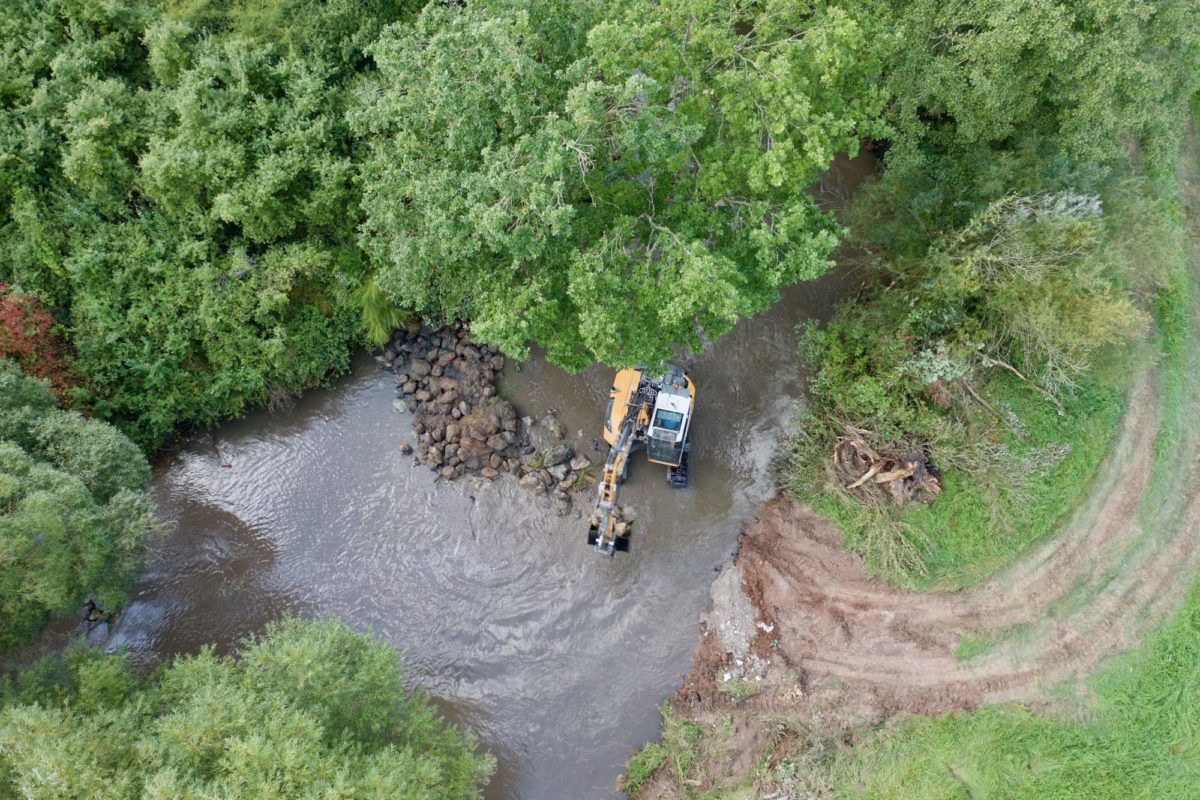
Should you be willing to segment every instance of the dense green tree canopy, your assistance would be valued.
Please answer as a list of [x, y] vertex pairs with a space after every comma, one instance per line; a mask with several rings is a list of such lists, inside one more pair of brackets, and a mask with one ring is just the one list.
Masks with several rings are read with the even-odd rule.
[[703, 344], [774, 301], [781, 286], [821, 274], [840, 233], [805, 192], [838, 151], [854, 152], [865, 136], [889, 146], [882, 186], [904, 208], [881, 233], [909, 247], [966, 224], [972, 213], [1008, 194], [1091, 187], [1122, 151], [1140, 149], [1150, 164], [1167, 164], [1200, 69], [1200, 22], [1187, 0], [1028, 3], [1023, 0], [835, 0], [744, 2], [740, 0], [475, 0], [457, 4], [414, 0], [12, 0], [0, 19], [0, 282], [36, 298], [60, 320], [83, 384], [72, 396], [150, 447], [184, 423], [206, 425], [344, 370], [354, 340], [379, 341], [403, 313], [469, 319], [474, 335], [519, 356], [536, 343], [565, 367], [650, 361]]
[[176, 660], [143, 683], [132, 674], [124, 658], [84, 650], [68, 653], [66, 675], [48, 671], [49, 681], [26, 680], [8, 707], [0, 711], [0, 796], [47, 800], [74, 796], [129, 800], [180, 798], [369, 800], [468, 800], [479, 796], [479, 785], [491, 773], [491, 758], [475, 755], [471, 739], [442, 721], [426, 698], [405, 690], [398, 656], [392, 648], [327, 620], [308, 623], [293, 620], [271, 626], [263, 638], [246, 642], [237, 657], [218, 657], [209, 650]]
[[[0, 114], [0, 209], [6, 223], [0, 226], [0, 276], [55, 307], [76, 348], [75, 365], [88, 380], [76, 399], [123, 426], [144, 445], [159, 442], [182, 420], [208, 425], [271, 397], [300, 389], [346, 367], [357, 324], [352, 291], [367, 278], [367, 267], [355, 240], [358, 219], [350, 136], [344, 120], [344, 84], [366, 61], [361, 48], [400, 5], [283, 2], [222, 8], [198, 2], [168, 17], [149, 4], [124, 0], [110, 3], [74, 2], [24, 3], [4, 12], [0, 86], [6, 100]], [[255, 22], [279, 22], [279, 41], [265, 42]], [[234, 22], [254, 29], [254, 36], [232, 28]]]
[[373, 49], [380, 70], [352, 118], [372, 149], [363, 166], [366, 247], [378, 264], [380, 285], [424, 314], [470, 317], [474, 331], [520, 355], [529, 341], [547, 346], [552, 359], [577, 369], [598, 358], [616, 365], [655, 360], [724, 332], [740, 317], [768, 307], [782, 285], [821, 274], [836, 239], [831, 222], [818, 212], [806, 190], [838, 151], [856, 150], [858, 137], [874, 132], [883, 97], [871, 85], [874, 66], [861, 20], [840, 7], [805, 3], [632, 2], [597, 9], [585, 4], [533, 0], [448, 7], [432, 3], [415, 24], [390, 28]]
[[52, 615], [70, 612], [89, 598], [106, 610], [118, 609], [142, 562], [146, 540], [158, 530], [151, 504], [143, 490], [151, 474], [143, 455], [131, 441], [110, 425], [57, 408], [45, 383], [21, 375], [11, 362], [0, 360], [0, 650], [36, 632]]

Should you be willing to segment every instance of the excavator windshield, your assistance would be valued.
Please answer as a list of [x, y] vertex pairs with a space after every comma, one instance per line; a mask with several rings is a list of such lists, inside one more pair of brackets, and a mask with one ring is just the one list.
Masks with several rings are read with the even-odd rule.
[[655, 427], [675, 432], [679, 430], [683, 422], [684, 417], [682, 413], [672, 411], [664, 409], [660, 409], [657, 414], [653, 423]]

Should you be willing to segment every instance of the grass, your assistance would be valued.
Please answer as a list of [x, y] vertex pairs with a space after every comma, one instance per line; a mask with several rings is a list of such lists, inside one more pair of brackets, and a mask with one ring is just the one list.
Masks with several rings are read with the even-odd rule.
[[719, 692], [728, 696], [734, 703], [739, 703], [756, 695], [761, 692], [761, 685], [758, 683], [738, 678], [732, 678], [727, 681], [718, 682], [717, 687]]
[[[1110, 384], [1091, 383], [1064, 405], [1065, 414], [1060, 415], [1048, 401], [1013, 378], [1001, 375], [988, 382], [987, 393], [999, 407], [1008, 407], [1025, 424], [1022, 442], [1008, 432], [1001, 435], [1017, 457], [1028, 457], [1046, 448], [1069, 444], [1069, 451], [1044, 473], [1017, 490], [997, 482], [972, 478], [954, 469], [943, 470], [943, 492], [932, 505], [913, 504], [902, 510], [889, 512], [886, 517], [847, 498], [825, 494], [809, 499], [816, 511], [832, 519], [845, 534], [847, 547], [864, 555], [870, 570], [906, 587], [921, 589], [956, 589], [976, 584], [1013, 562], [1033, 544], [1048, 537], [1085, 495], [1099, 464], [1111, 447], [1119, 425], [1123, 406], [1122, 392]], [[893, 523], [920, 558], [897, 563], [887, 547], [873, 547], [867, 539], [876, 527]]]
[[666, 776], [685, 800], [708, 800], [727, 797], [718, 786], [721, 775], [714, 774], [715, 766], [731, 764], [734, 751], [732, 718], [723, 716], [708, 724], [682, 719], [665, 706], [661, 709], [663, 724], [660, 743], [650, 743], [639, 749], [627, 762], [625, 775], [618, 781], [618, 788], [636, 798], [652, 776], [660, 770], [666, 770]]
[[618, 782], [618, 789], [630, 793], [638, 791], [660, 766], [666, 761], [668, 753], [665, 747], [658, 743], [649, 743], [637, 751], [630, 759], [627, 764], [625, 773]]
[[1185, 800], [1199, 796], [1200, 785], [1200, 583], [1191, 591], [1184, 609], [1154, 635], [1141, 651], [1120, 660], [1092, 681], [1100, 702], [1090, 719], [1076, 721], [1041, 715], [1020, 707], [994, 707], [936, 718], [914, 718], [892, 731], [878, 733], [842, 758], [833, 769], [830, 783], [837, 787], [834, 797], [864, 800], [878, 798], [1013, 798]]
[[1036, 632], [1032, 625], [1021, 624], [990, 632], [987, 636], [974, 631], [967, 631], [961, 637], [955, 652], [956, 660], [961, 662], [971, 660], [991, 651], [1004, 644], [1028, 640]]
[[999, 404], [1007, 405], [1025, 425], [1027, 440], [1017, 443], [1009, 433], [1005, 435], [1017, 456], [1026, 456], [1047, 446], [1068, 444], [1071, 450], [1044, 475], [1036, 478], [1019, 491], [970, 479], [953, 470], [945, 471], [943, 495], [932, 505], [912, 505], [903, 512], [900, 520], [924, 532], [927, 544], [922, 557], [928, 574], [909, 576], [908, 583], [918, 588], [957, 588], [977, 583], [1010, 564], [1033, 544], [1048, 537], [1075, 506], [1085, 497], [1095, 472], [1114, 441], [1123, 408], [1121, 392], [1112, 387], [1094, 384], [1084, 388], [1064, 406], [1066, 414], [1061, 415], [1043, 398], [1007, 376], [990, 381], [987, 394]]
[[[1117, 659], [1089, 682], [1096, 699], [1085, 718], [1071, 719], [1037, 714], [1023, 707], [1001, 706], [931, 718], [914, 717], [894, 728], [877, 731], [817, 769], [826, 785], [837, 787], [828, 796], [856, 800], [909, 797], [933, 800], [956, 798], [1088, 800], [1189, 800], [1200, 796], [1200, 581], [1195, 580], [1181, 610], [1148, 638], [1140, 650]], [[1181, 519], [1159, 514], [1166, 500], [1192, 480], [1197, 447], [1194, 420], [1200, 350], [1190, 314], [1200, 313], [1196, 278], [1200, 270], [1200, 190], [1192, 173], [1181, 175], [1186, 215], [1180, 215], [1180, 228], [1188, 228], [1172, 274], [1155, 303], [1162, 423], [1156, 443], [1156, 462], [1140, 510], [1144, 521], [1157, 520], [1157, 528]], [[993, 643], [972, 633], [961, 640], [957, 657], [967, 659], [983, 653]], [[1187, 166], [1200, 167], [1200, 152], [1192, 140]], [[793, 773], [804, 757], [800, 755], [788, 767]], [[776, 780], [793, 779], [781, 772]]]

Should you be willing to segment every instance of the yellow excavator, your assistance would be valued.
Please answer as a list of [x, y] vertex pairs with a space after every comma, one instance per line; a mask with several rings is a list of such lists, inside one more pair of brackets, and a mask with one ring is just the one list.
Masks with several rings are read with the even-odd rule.
[[605, 418], [603, 435], [609, 449], [599, 483], [596, 506], [589, 523], [588, 543], [600, 552], [611, 555], [615, 550], [628, 551], [628, 525], [619, 519], [618, 492], [626, 477], [630, 454], [644, 447], [651, 462], [668, 466], [667, 481], [674, 488], [686, 488], [688, 481], [688, 464], [691, 445], [688, 438], [695, 402], [695, 384], [677, 367], [668, 364], [660, 375], [651, 375], [644, 369], [622, 369], [617, 372], [609, 397]]

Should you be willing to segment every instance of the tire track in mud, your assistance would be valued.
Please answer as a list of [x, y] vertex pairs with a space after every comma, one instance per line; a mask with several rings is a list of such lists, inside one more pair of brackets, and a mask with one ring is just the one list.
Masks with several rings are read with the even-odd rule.
[[[771, 663], [771, 671], [802, 675], [807, 701], [849, 723], [876, 721], [897, 711], [928, 713], [1001, 701], [1044, 702], [1049, 688], [1091, 674], [1103, 660], [1132, 646], [1178, 605], [1196, 572], [1200, 546], [1200, 510], [1194, 437], [1177, 443], [1166, 461], [1156, 453], [1161, 407], [1151, 369], [1135, 382], [1116, 442], [1098, 472], [1087, 500], [1072, 514], [1057, 537], [1041, 545], [1007, 571], [971, 589], [955, 592], [915, 592], [894, 587], [868, 575], [860, 558], [846, 551], [836, 528], [804, 506], [782, 496], [767, 503], [745, 527], [736, 564], [744, 589], [762, 618], [777, 626], [770, 635], [756, 632], [754, 651]], [[729, 668], [726, 643], [705, 634], [694, 671], [676, 701], [687, 705], [686, 696], [711, 706], [716, 671]], [[1156, 468], [1178, 475], [1173, 490], [1151, 508], [1142, 502]], [[955, 657], [958, 644], [968, 632], [993, 642], [983, 654], [963, 661]], [[760, 709], [777, 705], [773, 692], [765, 692], [749, 704]], [[716, 607], [706, 618], [719, 619], [722, 610]]]

